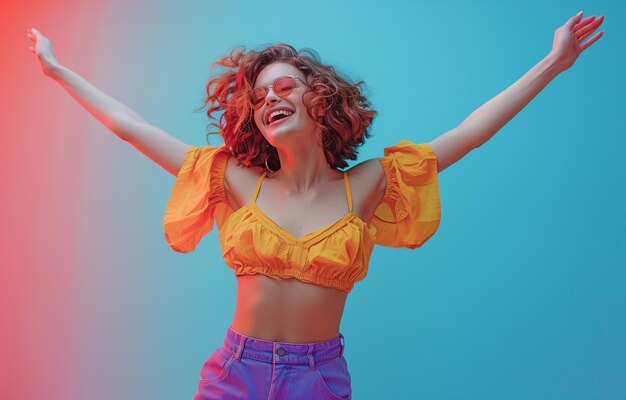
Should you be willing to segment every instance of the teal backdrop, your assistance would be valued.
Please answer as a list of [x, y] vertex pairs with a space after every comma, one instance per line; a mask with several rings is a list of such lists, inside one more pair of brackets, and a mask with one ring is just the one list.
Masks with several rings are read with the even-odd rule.
[[[353, 80], [364, 80], [365, 92], [378, 113], [371, 130], [373, 134], [350, 165], [382, 155], [383, 148], [404, 139], [419, 143], [430, 141], [461, 123], [468, 115], [519, 79], [551, 50], [554, 31], [580, 10], [586, 15], [605, 15], [604, 35], [490, 140], [439, 174], [442, 216], [438, 232], [418, 250], [375, 247], [366, 279], [357, 283], [347, 302], [341, 326], [355, 399], [624, 399], [626, 395], [626, 181], [624, 149], [626, 3], [619, 1], [273, 1], [98, 1], [93, 3], [69, 1], [21, 5], [15, 42], [23, 41], [16, 80], [28, 81], [28, 86], [14, 86], [18, 104], [39, 111], [38, 118], [9, 116], [10, 126], [29, 134], [6, 138], [20, 158], [8, 166], [23, 174], [6, 180], [12, 191], [30, 184], [33, 207], [11, 202], [15, 215], [26, 215], [30, 229], [14, 245], [20, 251], [7, 268], [15, 279], [7, 290], [17, 308], [10, 322], [16, 329], [12, 353], [19, 362], [3, 373], [8, 393], [59, 399], [191, 399], [196, 391], [201, 365], [221, 343], [234, 314], [236, 287], [234, 272], [223, 263], [216, 228], [204, 238], [193, 254], [173, 253], [163, 238], [162, 217], [175, 178], [107, 130], [52, 81], [41, 74], [22, 31], [33, 25], [50, 39], [60, 61], [161, 129], [194, 146], [204, 146], [207, 116], [192, 109], [201, 106], [210, 64], [240, 45], [256, 50], [280, 42], [316, 49], [322, 60]], [[43, 173], [52, 184], [34, 189]], [[222, 143], [213, 134], [210, 145]], [[16, 216], [11, 224], [24, 226]]]

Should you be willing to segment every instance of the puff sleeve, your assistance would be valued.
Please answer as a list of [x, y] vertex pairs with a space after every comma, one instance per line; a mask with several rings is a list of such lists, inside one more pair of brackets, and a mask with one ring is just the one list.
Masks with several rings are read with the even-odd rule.
[[389, 247], [414, 249], [423, 245], [437, 231], [440, 221], [441, 213], [438, 181], [437, 158], [429, 144], [416, 144], [406, 140], [402, 140], [395, 145], [384, 149], [384, 157], [378, 158], [386, 176], [386, 189], [382, 200], [375, 211], [372, 222], [376, 230], [376, 244]]
[[216, 147], [208, 146], [200, 147], [190, 146], [184, 158], [181, 168], [178, 173], [164, 214], [163, 225], [165, 238], [170, 247], [177, 252], [185, 253], [193, 251], [202, 237], [212, 230], [214, 220], [223, 221], [230, 209], [226, 195], [223, 182], [225, 168], [230, 152], [224, 145]]

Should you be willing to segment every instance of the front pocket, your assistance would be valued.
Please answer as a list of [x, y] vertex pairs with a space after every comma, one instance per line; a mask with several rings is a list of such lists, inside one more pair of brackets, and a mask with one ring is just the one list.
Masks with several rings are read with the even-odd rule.
[[332, 398], [344, 400], [351, 398], [351, 378], [347, 368], [347, 364], [345, 358], [341, 355], [330, 360], [320, 363], [316, 363], [316, 369], [320, 382]]
[[232, 359], [235, 354], [223, 346], [213, 352], [213, 353], [207, 360], [202, 367], [200, 375], [201, 377], [200, 384], [214, 383], [223, 380], [226, 376], [230, 366], [232, 363]]

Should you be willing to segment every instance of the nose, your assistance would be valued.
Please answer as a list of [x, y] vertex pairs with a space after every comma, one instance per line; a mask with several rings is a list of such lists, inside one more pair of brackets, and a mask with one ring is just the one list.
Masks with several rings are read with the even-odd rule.
[[279, 98], [274, 92], [273, 87], [268, 87], [267, 89], [267, 93], [265, 99], [266, 104], [270, 104], [279, 100]]

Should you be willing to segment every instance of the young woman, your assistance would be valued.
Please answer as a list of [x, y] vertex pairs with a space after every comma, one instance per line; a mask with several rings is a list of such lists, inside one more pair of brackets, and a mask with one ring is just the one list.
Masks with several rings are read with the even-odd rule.
[[552, 52], [515, 83], [470, 115], [461, 125], [428, 143], [417, 144], [404, 140], [384, 149], [383, 157], [367, 160], [345, 171], [346, 159], [356, 159], [356, 148], [363, 143], [375, 114], [360, 90], [360, 83], [352, 84], [321, 62], [315, 52], [281, 44], [257, 51], [236, 50], [216, 63], [227, 71], [207, 84], [208, 118], [222, 112], [216, 125], [225, 142], [220, 146], [191, 147], [145, 121], [131, 109], [104, 94], [55, 59], [49, 40], [34, 29], [28, 32], [44, 73], [59, 82], [79, 103], [114, 132], [176, 177], [164, 218], [165, 241], [177, 252], [191, 252], [216, 223], [225, 261], [238, 278], [236, 311], [223, 343], [203, 365], [196, 399], [351, 399], [351, 379], [343, 353], [344, 343], [339, 328], [346, 298], [356, 282], [365, 278], [373, 245], [418, 248], [436, 232], [440, 218], [438, 174], [473, 149], [483, 144], [538, 94], [556, 75], [572, 66], [579, 54], [601, 37], [602, 31], [583, 43], [603, 22], [603, 17], [582, 17], [582, 11], [556, 30]]

